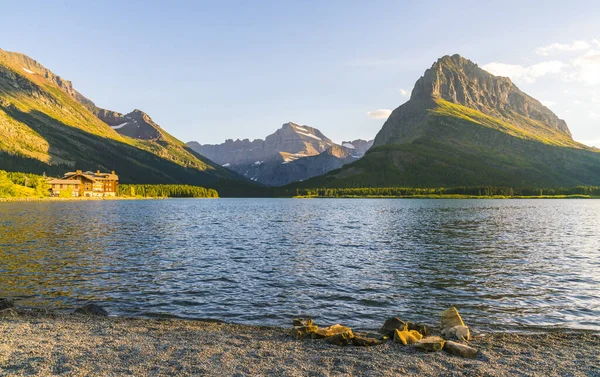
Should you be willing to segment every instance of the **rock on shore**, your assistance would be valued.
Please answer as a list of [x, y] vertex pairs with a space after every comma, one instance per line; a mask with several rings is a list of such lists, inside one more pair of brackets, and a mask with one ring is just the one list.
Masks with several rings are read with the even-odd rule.
[[53, 312], [19, 311], [19, 318], [0, 318], [0, 375], [59, 376], [120, 376], [125, 375], [148, 376], [260, 376], [461, 376], [598, 376], [600, 337], [597, 333], [556, 331], [532, 334], [514, 333], [499, 333], [474, 337], [469, 343], [481, 351], [476, 359], [466, 359], [443, 352], [427, 353], [415, 352], [413, 348], [391, 342], [375, 347], [339, 347], [320, 340], [296, 340], [289, 336], [289, 329], [182, 320], [136, 319], [72, 315]]

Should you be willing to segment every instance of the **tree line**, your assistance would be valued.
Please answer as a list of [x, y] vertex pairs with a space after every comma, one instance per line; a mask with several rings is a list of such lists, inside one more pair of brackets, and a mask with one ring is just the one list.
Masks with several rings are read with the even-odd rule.
[[7, 172], [3, 170], [0, 170], [0, 197], [20, 197], [49, 196], [49, 185], [45, 176], [42, 176], [28, 173], [12, 172]]
[[288, 191], [286, 196], [315, 197], [325, 197], [329, 198], [344, 197], [407, 197], [430, 196], [463, 196], [486, 197], [529, 197], [552, 196], [600, 196], [600, 187], [596, 186], [579, 186], [568, 188], [520, 188], [485, 186], [475, 186], [473, 187], [431, 188], [384, 187], [382, 188], [375, 187], [365, 188], [329, 188], [307, 189], [299, 188], [292, 192]]
[[117, 195], [127, 197], [163, 198], [165, 197], [176, 198], [218, 198], [219, 196], [217, 191], [213, 189], [197, 186], [170, 184], [119, 184], [117, 190]]

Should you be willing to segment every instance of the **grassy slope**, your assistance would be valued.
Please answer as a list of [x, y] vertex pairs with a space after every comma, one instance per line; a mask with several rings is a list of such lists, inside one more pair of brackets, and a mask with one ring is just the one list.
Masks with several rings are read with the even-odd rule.
[[48, 185], [45, 177], [32, 174], [20, 173], [10, 173], [0, 170], [0, 198], [31, 198], [48, 196]]
[[[24, 72], [10, 59], [0, 60], [0, 128], [0, 169], [16, 171], [46, 172], [55, 175], [59, 175], [70, 169], [101, 170], [117, 170], [122, 182], [159, 183], [179, 183], [226, 187], [230, 191], [236, 191], [238, 183], [242, 192], [252, 189], [252, 185], [242, 181], [240, 177], [200, 156], [180, 141], [163, 131], [164, 138], [157, 141], [142, 141], [122, 136], [98, 119], [85, 107], [55, 84], [44, 79], [41, 75]], [[19, 87], [14, 87], [15, 77]]]
[[441, 100], [436, 100], [437, 106], [429, 112], [420, 125], [421, 134], [409, 143], [386, 145], [372, 149], [361, 160], [323, 176], [292, 185], [294, 187], [387, 187], [391, 186], [410, 187], [442, 187], [487, 185], [521, 187], [550, 187], [600, 184], [600, 153], [559, 135], [548, 138], [548, 132], [534, 132], [535, 128], [542, 126], [533, 120], [523, 119], [528, 127], [519, 127], [469, 108]]

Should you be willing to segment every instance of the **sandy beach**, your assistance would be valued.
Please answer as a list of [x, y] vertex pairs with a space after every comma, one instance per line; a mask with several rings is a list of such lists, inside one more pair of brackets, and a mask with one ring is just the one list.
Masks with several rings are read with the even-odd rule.
[[541, 333], [508, 333], [476, 334], [470, 345], [480, 350], [477, 360], [465, 359], [442, 352], [422, 353], [411, 347], [390, 342], [376, 347], [335, 346], [320, 340], [295, 340], [289, 334], [289, 329], [228, 324], [215, 321], [194, 321], [174, 319], [154, 319], [89, 316], [38, 310], [20, 310], [17, 318], [0, 318], [0, 376], [245, 376], [510, 376], [600, 376], [600, 334], [586, 331], [553, 331]]

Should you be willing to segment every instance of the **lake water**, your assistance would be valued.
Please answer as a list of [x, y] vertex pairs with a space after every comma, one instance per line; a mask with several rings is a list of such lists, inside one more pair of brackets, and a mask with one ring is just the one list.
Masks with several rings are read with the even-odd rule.
[[437, 325], [440, 311], [455, 304], [469, 325], [488, 330], [514, 329], [550, 326], [600, 330], [600, 200], [359, 200], [229, 199], [209, 200], [175, 199], [171, 200], [10, 203], [0, 203], [0, 297], [16, 297], [23, 306], [70, 308], [90, 300], [101, 302], [111, 313], [138, 316], [165, 314], [189, 318], [212, 318], [241, 323], [289, 326], [293, 316], [312, 315], [321, 324], [341, 323], [361, 328], [377, 328], [389, 315]]

